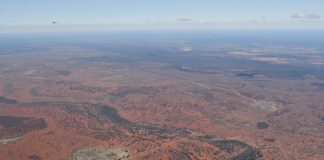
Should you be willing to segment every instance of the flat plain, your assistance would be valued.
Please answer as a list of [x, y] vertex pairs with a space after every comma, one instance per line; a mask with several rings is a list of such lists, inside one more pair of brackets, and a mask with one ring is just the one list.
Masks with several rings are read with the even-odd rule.
[[[281, 160], [307, 159], [312, 160], [320, 160], [324, 155], [324, 41], [311, 38], [294, 41], [276, 32], [277, 38], [260, 33], [247, 33], [229, 37], [219, 33], [136, 33], [70, 34], [64, 35], [48, 34], [26, 35], [22, 36], [4, 35], [0, 38], [0, 159], [37, 160], [143, 159], [199, 159], [266, 160], [270, 159]], [[266, 38], [258, 38], [259, 34]]]

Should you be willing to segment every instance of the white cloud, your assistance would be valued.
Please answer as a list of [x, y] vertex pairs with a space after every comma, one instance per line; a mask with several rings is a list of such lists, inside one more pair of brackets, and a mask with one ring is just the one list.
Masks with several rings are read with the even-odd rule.
[[180, 50], [183, 52], [189, 52], [193, 50], [192, 47], [188, 46], [184, 47]]
[[178, 18], [175, 20], [179, 23], [183, 23], [192, 22], [192, 19], [188, 18]]
[[300, 13], [297, 13], [291, 16], [291, 18], [304, 19], [317, 19], [321, 18], [321, 16], [316, 14], [309, 14], [302, 12], [298, 12]]

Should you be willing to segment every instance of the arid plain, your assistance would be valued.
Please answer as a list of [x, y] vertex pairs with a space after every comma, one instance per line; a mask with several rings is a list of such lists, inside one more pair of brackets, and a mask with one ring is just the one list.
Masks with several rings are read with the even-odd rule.
[[130, 36], [110, 34], [93, 36], [87, 35], [70, 36], [62, 35], [37, 35], [32, 38], [7, 36], [0, 41], [0, 159], [25, 160], [33, 160], [146, 159], [230, 159], [236, 160], [255, 159], [293, 160], [298, 159], [319, 160], [324, 157], [324, 51], [322, 43], [286, 42], [251, 39], [247, 41], [212, 39], [203, 36], [196, 39], [191, 36], [166, 36], [151, 33], [140, 37], [134, 34]]

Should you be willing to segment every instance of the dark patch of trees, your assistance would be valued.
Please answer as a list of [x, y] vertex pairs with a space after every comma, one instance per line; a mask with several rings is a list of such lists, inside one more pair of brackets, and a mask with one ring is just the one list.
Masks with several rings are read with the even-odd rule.
[[8, 99], [4, 97], [0, 97], [0, 103], [11, 104], [16, 104], [19, 102], [16, 100], [12, 99]]
[[257, 124], [257, 128], [260, 129], [267, 129], [269, 126], [269, 124], [265, 122], [258, 122]]

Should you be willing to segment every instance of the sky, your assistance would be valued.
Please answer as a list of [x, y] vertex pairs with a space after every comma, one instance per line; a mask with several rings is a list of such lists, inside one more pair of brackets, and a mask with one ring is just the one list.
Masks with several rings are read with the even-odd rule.
[[137, 29], [226, 29], [230, 28], [239, 29], [266, 29], [270, 28], [295, 29], [324, 29], [324, 0], [0, 0], [0, 32], [37, 31], [74, 30]]

